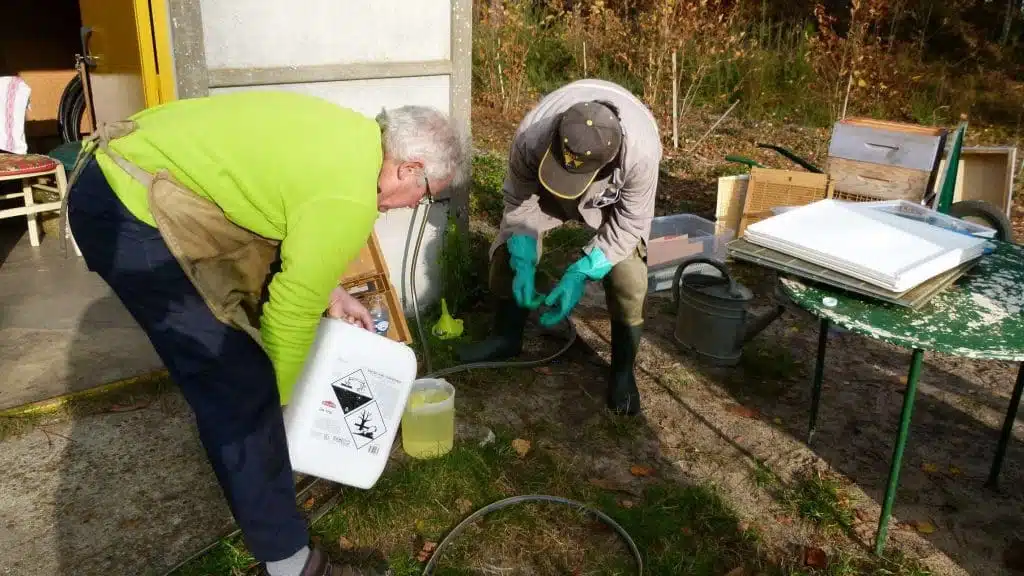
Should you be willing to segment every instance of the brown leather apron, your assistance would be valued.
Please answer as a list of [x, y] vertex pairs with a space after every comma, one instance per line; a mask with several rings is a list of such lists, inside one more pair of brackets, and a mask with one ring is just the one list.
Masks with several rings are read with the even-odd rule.
[[[163, 240], [218, 321], [243, 330], [262, 344], [258, 328], [261, 296], [280, 242], [260, 236], [230, 221], [220, 207], [181, 184], [166, 169], [151, 174], [109, 149], [109, 142], [132, 133], [137, 127], [134, 121], [126, 120], [103, 125], [84, 141], [68, 184], [70, 191], [84, 167], [99, 149], [148, 190], [149, 207]], [[61, 212], [61, 229], [66, 229], [67, 198], [71, 195], [66, 193]]]

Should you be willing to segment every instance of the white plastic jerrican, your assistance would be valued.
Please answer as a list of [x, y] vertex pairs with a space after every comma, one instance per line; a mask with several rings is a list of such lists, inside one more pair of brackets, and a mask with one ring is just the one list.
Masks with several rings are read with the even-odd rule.
[[295, 385], [291, 400], [284, 410], [285, 428], [292, 467], [297, 472], [368, 490], [376, 483], [385, 468], [417, 370], [415, 354], [409, 347], [337, 319], [323, 318], [304, 368]]

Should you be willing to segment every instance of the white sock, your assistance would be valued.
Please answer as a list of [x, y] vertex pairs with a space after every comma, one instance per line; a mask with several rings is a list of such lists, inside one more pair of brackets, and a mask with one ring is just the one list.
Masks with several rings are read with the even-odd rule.
[[300, 576], [302, 571], [311, 552], [310, 548], [307, 546], [301, 549], [291, 556], [282, 560], [266, 563], [266, 568], [270, 576]]

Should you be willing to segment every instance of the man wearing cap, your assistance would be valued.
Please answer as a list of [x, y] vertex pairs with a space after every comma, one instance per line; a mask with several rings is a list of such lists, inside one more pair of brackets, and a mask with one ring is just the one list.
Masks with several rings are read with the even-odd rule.
[[[505, 207], [498, 237], [491, 248], [489, 287], [500, 300], [491, 337], [459, 351], [466, 362], [511, 358], [521, 352], [523, 331], [530, 311], [545, 306], [539, 321], [550, 327], [565, 319], [581, 299], [588, 281], [603, 280], [612, 325], [612, 357], [607, 406], [616, 413], [634, 415], [641, 411], [633, 368], [643, 326], [643, 310], [647, 288], [646, 245], [654, 215], [655, 197], [662, 150], [656, 121], [641, 101], [621, 86], [601, 80], [581, 80], [569, 84], [544, 97], [520, 123], [510, 150], [509, 169], [503, 187]], [[578, 220], [597, 232], [546, 298], [535, 291], [535, 275], [544, 233], [570, 220]]]

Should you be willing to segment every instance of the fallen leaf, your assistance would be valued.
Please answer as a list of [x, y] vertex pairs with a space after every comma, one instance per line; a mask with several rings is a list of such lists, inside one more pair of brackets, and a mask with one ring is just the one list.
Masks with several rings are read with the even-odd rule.
[[351, 550], [355, 548], [355, 544], [345, 536], [340, 536], [338, 542], [340, 549], [346, 551]]
[[636, 503], [634, 500], [626, 498], [619, 498], [618, 501], [619, 506], [626, 509], [631, 509], [635, 507]]
[[750, 523], [746, 521], [740, 521], [737, 526], [740, 532], [747, 532], [751, 527]]
[[954, 476], [958, 476], [962, 474], [962, 470], [955, 466], [950, 466], [949, 469], [949, 473]]
[[540, 367], [533, 369], [537, 372], [544, 375], [549, 375], [553, 374], [551, 368], [544, 366]]
[[631, 475], [638, 477], [648, 477], [654, 475], [655, 471], [653, 468], [645, 466], [635, 465], [630, 468]]
[[938, 471], [938, 467], [934, 464], [925, 462], [922, 466], [922, 470], [927, 473], [935, 473]]
[[908, 377], [906, 376], [900, 376], [898, 380], [901, 385], [906, 386], [908, 382]]
[[692, 536], [693, 532], [691, 528], [687, 527], [683, 527], [681, 530], [681, 533], [686, 536]]
[[520, 457], [525, 457], [530, 450], [531, 449], [531, 445], [530, 441], [522, 439], [516, 439], [511, 442], [513, 448]]
[[424, 562], [428, 561], [437, 547], [437, 543], [429, 541], [425, 541], [422, 547], [417, 556], [418, 562]]
[[869, 517], [868, 512], [862, 509], [855, 509], [854, 513], [856, 518], [860, 521], [864, 522], [868, 521]]
[[783, 424], [783, 420], [781, 418], [777, 417], [774, 419], [774, 423], [777, 425], [781, 425]]
[[909, 522], [898, 522], [895, 527], [899, 530], [908, 531], [912, 531], [916, 530], [916, 524]]
[[791, 517], [783, 515], [777, 515], [775, 519], [779, 523], [787, 526], [793, 524], [793, 520]]
[[315, 498], [313, 497], [309, 497], [303, 504], [303, 509], [306, 511], [310, 511], [315, 503]]
[[754, 419], [758, 417], [758, 412], [754, 409], [749, 408], [736, 404], [732, 404], [726, 407], [726, 411], [744, 418]]
[[466, 499], [458, 499], [456, 502], [456, 506], [461, 514], [466, 514], [473, 510], [473, 503]]
[[806, 547], [804, 555], [804, 564], [809, 567], [817, 569], [823, 569], [827, 567], [828, 560], [825, 552], [821, 548], [813, 547]]
[[930, 534], [935, 533], [936, 529], [935, 525], [928, 521], [919, 521], [914, 525], [917, 531], [922, 534]]

